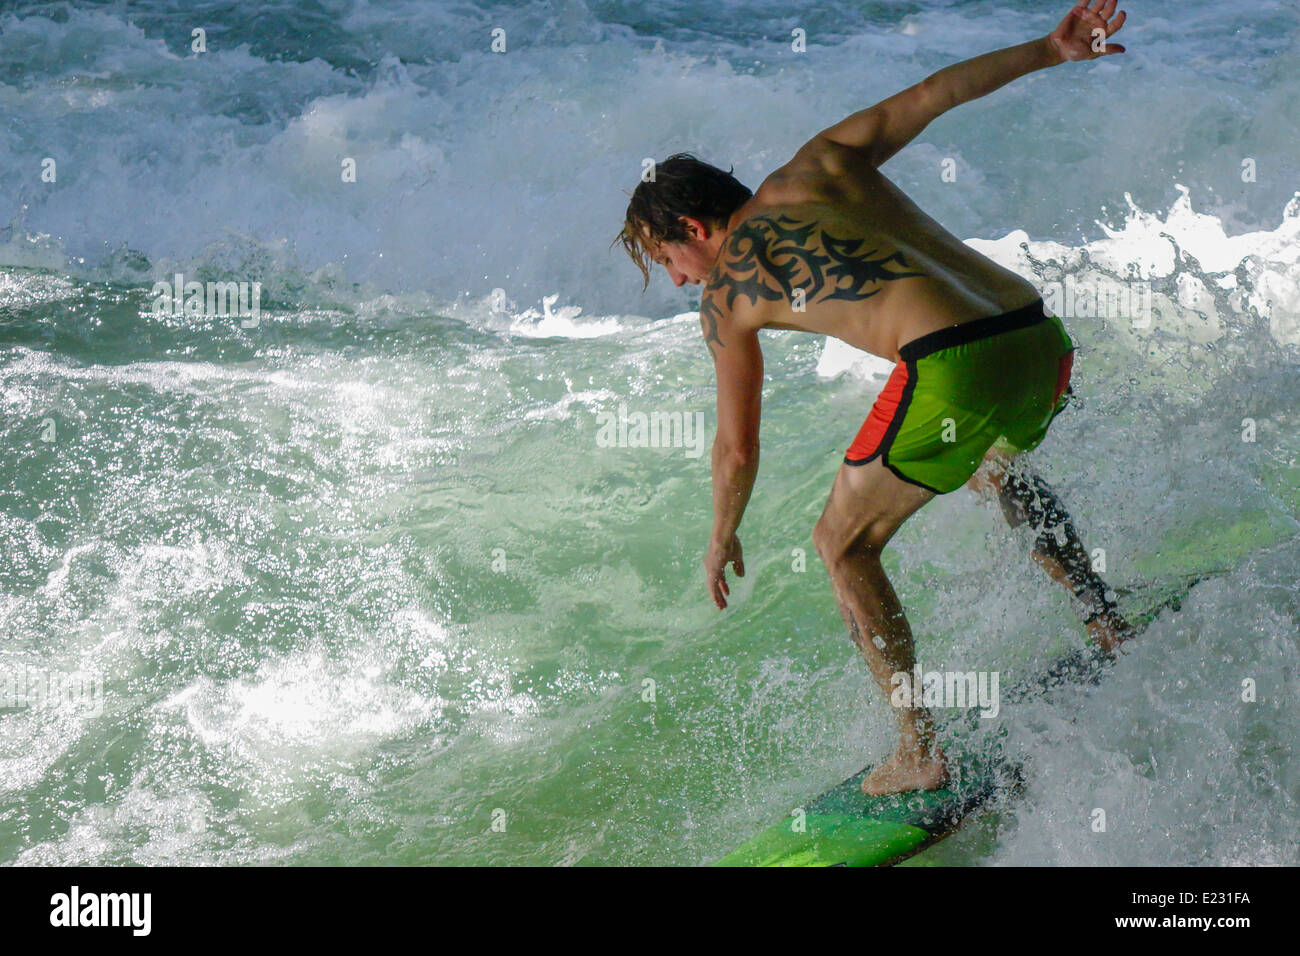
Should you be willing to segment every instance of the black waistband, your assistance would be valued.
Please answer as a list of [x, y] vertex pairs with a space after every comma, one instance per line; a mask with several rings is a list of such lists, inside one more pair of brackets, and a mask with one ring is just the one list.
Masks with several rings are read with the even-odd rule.
[[1026, 306], [1000, 315], [976, 319], [960, 325], [944, 328], [922, 336], [906, 344], [899, 349], [900, 358], [905, 362], [913, 361], [940, 350], [972, 342], [1032, 325], [1047, 319], [1042, 298]]

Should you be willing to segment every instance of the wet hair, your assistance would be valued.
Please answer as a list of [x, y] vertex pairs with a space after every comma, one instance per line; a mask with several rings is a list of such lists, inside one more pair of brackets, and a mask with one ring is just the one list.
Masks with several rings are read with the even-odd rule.
[[694, 218], [714, 226], [724, 226], [736, 210], [752, 197], [752, 192], [731, 174], [698, 159], [690, 153], [676, 153], [654, 167], [654, 182], [641, 181], [632, 193], [622, 230], [611, 243], [621, 241], [628, 254], [641, 271], [644, 279], [643, 290], [648, 286], [653, 259], [650, 244], [685, 241], [690, 237], [680, 217]]

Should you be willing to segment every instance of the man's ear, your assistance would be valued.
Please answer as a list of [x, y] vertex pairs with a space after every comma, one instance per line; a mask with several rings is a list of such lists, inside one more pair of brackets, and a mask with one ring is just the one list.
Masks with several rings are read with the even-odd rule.
[[691, 239], [702, 240], [707, 240], [711, 232], [707, 224], [700, 220], [690, 217], [682, 216], [680, 218], [688, 232]]

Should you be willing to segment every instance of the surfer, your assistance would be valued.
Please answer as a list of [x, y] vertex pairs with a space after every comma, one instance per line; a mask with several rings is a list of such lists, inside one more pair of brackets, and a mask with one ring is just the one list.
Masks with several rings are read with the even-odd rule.
[[[652, 264], [662, 264], [675, 284], [702, 284], [701, 328], [716, 371], [718, 422], [712, 455], [714, 526], [705, 562], [707, 586], [717, 607], [726, 608], [725, 565], [745, 574], [737, 531], [757, 474], [763, 361], [757, 332], [762, 328], [799, 330], [830, 336], [898, 363], [844, 457], [813, 538], [846, 625], [882, 690], [889, 696], [895, 675], [915, 669], [913, 638], [904, 611], [881, 565], [881, 550], [906, 519], [935, 496], [966, 485], [997, 500], [1012, 527], [1030, 521], [1036, 533], [1032, 556], [1079, 600], [1090, 637], [1112, 652], [1131, 628], [1117, 611], [1058, 498], [1022, 461], [1067, 401], [1074, 346], [1058, 318], [1046, 314], [1034, 285], [963, 244], [913, 203], [877, 169], [941, 114], [1037, 69], [1124, 51], [1106, 41], [1125, 21], [1114, 0], [1078, 2], [1049, 36], [958, 63], [818, 133], [753, 193], [728, 173], [683, 153], [668, 158], [633, 193], [619, 238], [648, 283]], [[947, 782], [947, 764], [927, 708], [899, 707], [900, 741], [896, 752], [863, 781], [869, 794], [939, 788]]]

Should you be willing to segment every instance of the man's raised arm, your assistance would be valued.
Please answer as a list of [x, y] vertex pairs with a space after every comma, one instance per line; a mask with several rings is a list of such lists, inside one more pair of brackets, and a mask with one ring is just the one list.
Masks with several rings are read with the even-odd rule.
[[940, 70], [913, 86], [847, 118], [815, 136], [813, 142], [824, 140], [864, 151], [873, 165], [879, 166], [919, 134], [935, 118], [953, 107], [987, 94], [1029, 72], [1068, 61], [1088, 59], [1125, 51], [1123, 46], [1104, 42], [1122, 26], [1127, 15], [1122, 11], [1114, 15], [1118, 0], [1079, 0], [1051, 35], [969, 59]]

